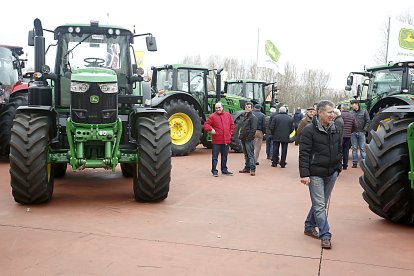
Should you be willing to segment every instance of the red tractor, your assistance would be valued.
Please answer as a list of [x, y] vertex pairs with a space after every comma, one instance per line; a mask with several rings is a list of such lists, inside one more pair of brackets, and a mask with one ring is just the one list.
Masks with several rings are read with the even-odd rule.
[[22, 71], [25, 65], [25, 60], [19, 58], [23, 53], [23, 47], [3, 45], [0, 44], [0, 155], [8, 155], [10, 150], [11, 129], [17, 108], [23, 105], [27, 105], [28, 99], [28, 83], [27, 76], [24, 78]]

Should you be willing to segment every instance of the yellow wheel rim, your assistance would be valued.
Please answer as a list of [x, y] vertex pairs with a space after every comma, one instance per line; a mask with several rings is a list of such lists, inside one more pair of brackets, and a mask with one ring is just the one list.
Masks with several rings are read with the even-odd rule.
[[178, 145], [183, 145], [190, 141], [194, 131], [194, 128], [193, 123], [191, 119], [187, 114], [183, 113], [174, 113], [169, 119], [169, 124], [172, 142], [173, 144]]
[[[392, 119], [390, 118], [386, 118], [381, 121], [388, 122]], [[378, 124], [376, 131], [377, 131], [381, 128], [381, 124]]]

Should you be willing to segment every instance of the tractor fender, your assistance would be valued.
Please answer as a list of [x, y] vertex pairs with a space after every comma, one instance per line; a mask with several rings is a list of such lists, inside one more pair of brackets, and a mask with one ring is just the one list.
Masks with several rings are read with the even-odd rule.
[[369, 114], [371, 119], [374, 117], [377, 112], [391, 106], [400, 105], [413, 105], [414, 101], [409, 98], [397, 95], [393, 96], [389, 96], [384, 98], [379, 101], [370, 109]]
[[163, 96], [158, 96], [153, 98], [152, 101], [152, 107], [162, 107], [165, 103], [170, 101], [174, 99], [180, 99], [184, 101], [186, 101], [190, 104], [194, 106], [194, 107], [197, 111], [199, 115], [202, 119], [202, 121], [205, 121], [206, 119], [205, 115], [201, 106], [197, 100], [193, 97], [190, 94], [176, 91], [172, 92], [168, 92], [168, 94], [164, 94]]
[[17, 82], [14, 86], [13, 85], [12, 91], [10, 96], [15, 94], [16, 93], [20, 92], [25, 93], [29, 92], [28, 91], [28, 83]]
[[53, 124], [52, 127], [53, 132], [52, 134], [52, 138], [57, 136], [57, 123], [56, 125], [57, 114], [56, 110], [51, 106], [42, 106], [38, 105], [40, 106], [21, 106], [17, 108], [17, 113], [25, 113], [29, 114], [34, 113], [39, 113], [48, 116]]
[[238, 111], [237, 111], [231, 114], [233, 119], [233, 123], [234, 122], [241, 116], [246, 112], [244, 110], [240, 110]]
[[130, 141], [134, 141], [133, 136], [132, 138], [131, 133], [134, 133], [134, 129], [136, 120], [141, 116], [145, 114], [161, 114], [164, 116], [166, 115], [166, 111], [165, 110], [161, 108], [145, 107], [138, 106], [134, 106], [132, 109], [132, 111], [129, 116], [129, 123], [128, 123], [131, 129], [131, 131], [129, 134], [129, 139]]

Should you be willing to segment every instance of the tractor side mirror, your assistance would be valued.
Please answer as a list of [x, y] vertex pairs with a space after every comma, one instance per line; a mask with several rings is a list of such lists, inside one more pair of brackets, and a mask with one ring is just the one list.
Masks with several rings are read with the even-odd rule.
[[147, 36], [149, 37], [146, 37], [147, 50], [150, 51], [157, 51], [157, 46], [155, 37], [151, 36]]
[[29, 30], [28, 37], [28, 46], [34, 46], [34, 32], [32, 29], [30, 32]]
[[347, 78], [347, 86], [352, 86], [353, 82], [353, 76], [351, 75], [350, 74]]

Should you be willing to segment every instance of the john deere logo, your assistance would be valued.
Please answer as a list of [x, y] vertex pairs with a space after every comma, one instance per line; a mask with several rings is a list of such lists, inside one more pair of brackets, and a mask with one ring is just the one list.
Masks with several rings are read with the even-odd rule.
[[276, 47], [270, 40], [266, 40], [265, 43], [265, 52], [268, 57], [270, 57], [273, 62], [277, 63], [279, 59], [281, 54], [279, 50]]
[[93, 96], [90, 96], [90, 103], [94, 104], [95, 103], [99, 103], [99, 96], [95, 95], [91, 95]]
[[412, 29], [401, 28], [399, 35], [399, 44], [401, 48], [409, 50], [414, 50], [414, 30]]

